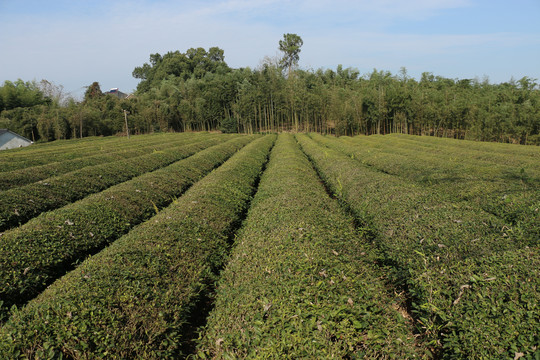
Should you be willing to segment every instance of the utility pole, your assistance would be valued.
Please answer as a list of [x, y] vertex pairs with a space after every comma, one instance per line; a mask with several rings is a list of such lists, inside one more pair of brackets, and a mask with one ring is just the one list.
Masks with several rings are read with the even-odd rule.
[[83, 108], [79, 107], [79, 112], [80, 128], [80, 137], [82, 140], [83, 136], [83, 122], [82, 113], [82, 109]]
[[128, 125], [127, 118], [127, 114], [130, 113], [126, 110], [123, 110], [125, 118], [125, 123], [128, 140], [130, 137]]

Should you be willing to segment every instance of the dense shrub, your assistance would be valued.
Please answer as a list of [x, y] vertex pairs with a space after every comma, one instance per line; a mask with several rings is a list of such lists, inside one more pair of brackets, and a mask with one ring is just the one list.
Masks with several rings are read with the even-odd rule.
[[[520, 240], [520, 236], [507, 227], [503, 219], [462, 201], [450, 201], [447, 195], [365, 165], [349, 156], [318, 144], [303, 134], [298, 139], [329, 187], [361, 223], [372, 230], [374, 242], [383, 253], [392, 270], [390, 274], [397, 287], [407, 292], [418, 330], [423, 334], [423, 344], [443, 358], [509, 358], [520, 352], [531, 358], [538, 349], [539, 318], [534, 315], [537, 308], [533, 299], [539, 299], [537, 275], [524, 264], [538, 264], [537, 242], [531, 251]], [[526, 260], [516, 261], [518, 254], [526, 255]], [[489, 343], [498, 346], [486, 346], [489, 337]], [[472, 288], [479, 292], [469, 292]]]
[[[156, 142], [149, 141], [146, 143], [137, 142], [133, 143], [125, 143], [115, 146], [102, 147], [93, 151], [89, 149], [74, 149], [73, 152], [84, 154], [73, 159], [54, 162], [36, 166], [30, 166], [11, 171], [0, 172], [0, 191], [22, 186], [27, 184], [36, 182], [51, 177], [78, 170], [85, 167], [98, 165], [149, 154], [158, 151], [163, 151], [169, 148], [179, 146], [183, 146], [198, 142], [202, 140], [216, 137], [216, 134], [212, 137], [202, 136], [183, 137], [164, 139], [160, 139]], [[49, 157], [48, 153], [41, 156]]]
[[162, 143], [185, 139], [185, 140], [207, 136], [207, 134], [201, 133], [194, 134], [194, 133], [158, 133], [142, 136], [133, 136], [129, 139], [120, 137], [89, 137], [81, 139], [63, 140], [58, 140], [53, 142], [37, 143], [27, 147], [0, 151], [0, 172], [6, 172], [33, 166], [43, 165], [54, 162], [59, 162], [84, 157], [98, 152], [111, 151], [118, 148], [133, 147]]
[[127, 232], [137, 224], [149, 218], [162, 208], [168, 205], [189, 187], [231, 156], [238, 150], [255, 138], [251, 136], [243, 136], [208, 148], [188, 158], [156, 171], [145, 174], [57, 210], [42, 214], [21, 227], [4, 233], [0, 242], [0, 282], [6, 285], [0, 289], [0, 298], [5, 305], [22, 304], [38, 294], [49, 284], [87, 256], [97, 251]]
[[[540, 218], [537, 210], [540, 206], [540, 149], [506, 144], [481, 144], [470, 142], [456, 142], [456, 140], [431, 138], [427, 140], [418, 141], [419, 137], [393, 135], [389, 136], [344, 138], [339, 140], [332, 137], [312, 134], [312, 137], [325, 146], [338, 150], [370, 168], [414, 182], [443, 201], [460, 202], [478, 210], [496, 215], [504, 222], [501, 226], [505, 226], [513, 231], [513, 237], [522, 245], [535, 245], [540, 237]], [[416, 148], [410, 142], [423, 144], [421, 148]], [[399, 142], [403, 138], [407, 140], [403, 143]]]
[[203, 139], [199, 142], [182, 146], [178, 146], [129, 159], [88, 167], [20, 187], [2, 192], [2, 202], [0, 206], [0, 232], [23, 223], [45, 211], [52, 210], [83, 198], [88, 195], [99, 192], [113, 185], [120, 183], [147, 172], [156, 170], [193, 154], [208, 147], [224, 141], [225, 138]]
[[197, 183], [167, 208], [82, 264], [50, 287], [20, 311], [15, 311], [0, 331], [0, 357], [60, 358], [85, 359], [150, 359], [181, 358], [183, 348], [193, 335], [189, 331], [189, 320], [197, 310], [198, 302], [210, 290], [218, 269], [223, 266], [229, 246], [229, 240], [248, 207], [259, 176], [275, 137], [270, 135], [251, 143], [206, 177]]
[[354, 226], [353, 219], [343, 212], [335, 200], [330, 199], [308, 160], [301, 152], [292, 135], [282, 134], [278, 139], [243, 227], [237, 237], [231, 260], [223, 273], [217, 293], [216, 304], [206, 327], [206, 332], [199, 345], [199, 356], [214, 358], [274, 358], [279, 359], [380, 358], [415, 358], [414, 337], [407, 319], [399, 313], [400, 301], [385, 284], [383, 271], [375, 264], [378, 254]]

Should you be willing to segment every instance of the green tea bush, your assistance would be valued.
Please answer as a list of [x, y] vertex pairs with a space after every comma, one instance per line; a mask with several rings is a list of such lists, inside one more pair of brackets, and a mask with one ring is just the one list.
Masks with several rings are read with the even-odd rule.
[[435, 297], [433, 305], [447, 310], [448, 314], [447, 324], [442, 338], [443, 358], [462, 359], [536, 359], [540, 357], [540, 308], [539, 304], [540, 294], [540, 253], [538, 247], [506, 251], [489, 256], [468, 259], [462, 263], [453, 264], [444, 269], [445, 273], [433, 279], [435, 289], [449, 285], [456, 290], [450, 302], [440, 297]]
[[463, 149], [472, 150], [478, 153], [497, 154], [507, 155], [510, 153], [520, 156], [538, 158], [539, 156], [539, 149], [529, 146], [524, 146], [516, 144], [512, 144], [491, 142], [485, 142], [465, 140], [458, 140], [449, 138], [445, 138], [426, 136], [421, 136], [398, 134], [390, 134], [389, 138], [403, 138], [409, 141], [413, 141], [422, 146], [428, 146], [432, 145], [436, 147], [446, 148], [457, 149]]
[[198, 310], [199, 303], [211, 290], [218, 269], [223, 266], [229, 246], [229, 240], [246, 211], [275, 136], [269, 135], [254, 141], [233, 156], [220, 167], [192, 186], [185, 194], [155, 216], [133, 230], [53, 284], [37, 298], [20, 310], [14, 311], [8, 322], [0, 329], [0, 358], [6, 359], [20, 357], [39, 358], [104, 359], [163, 359], [184, 357], [183, 349], [192, 338], [190, 320]]
[[22, 304], [34, 297], [55, 279], [63, 274], [90, 253], [95, 252], [127, 232], [137, 224], [149, 218], [162, 208], [168, 205], [194, 183], [199, 180], [252, 140], [255, 136], [243, 136], [205, 149], [192, 156], [156, 171], [150, 172], [64, 207], [41, 215], [20, 227], [4, 233], [0, 239], [0, 283], [6, 284], [0, 290], [0, 298], [5, 306]]
[[[415, 181], [423, 181], [427, 184], [434, 183], [445, 180], [443, 176], [447, 175], [450, 180], [482, 180], [487, 181], [502, 180], [508, 183], [513, 181], [520, 182], [524, 180], [538, 184], [540, 180], [540, 148], [536, 160], [513, 153], [499, 154], [492, 154], [486, 153], [483, 157], [474, 156], [474, 152], [465, 148], [456, 149], [427, 148], [416, 147], [408, 142], [402, 145], [392, 137], [376, 137], [368, 142], [362, 137], [347, 138], [343, 137], [338, 139], [317, 134], [312, 134], [313, 138], [350, 155], [354, 155], [358, 160], [387, 172], [405, 176]], [[523, 179], [522, 172], [526, 173], [530, 178]]]
[[[454, 158], [499, 166], [504, 165], [512, 167], [530, 167], [534, 166], [538, 167], [537, 163], [540, 158], [540, 149], [528, 146], [504, 144], [500, 143], [480, 143], [476, 142], [415, 136], [402, 134], [389, 134], [382, 136], [370, 136], [371, 141], [370, 144], [378, 146], [381, 150], [399, 152], [417, 151], [423, 153], [430, 153], [433, 157], [448, 158]], [[340, 138], [351, 144], [361, 144], [366, 143], [364, 136], [356, 136], [354, 137], [342, 137]]]
[[400, 312], [400, 300], [385, 285], [384, 274], [376, 264], [378, 255], [354, 226], [353, 219], [342, 211], [336, 201], [329, 197], [307, 158], [301, 152], [292, 135], [282, 134], [278, 139], [243, 227], [237, 236], [230, 262], [224, 271], [218, 287], [215, 307], [210, 316], [203, 336], [199, 343], [198, 357], [226, 359], [247, 358], [303, 359], [392, 358], [414, 358], [416, 354], [410, 323]]
[[85, 157], [55, 162], [38, 166], [32, 166], [17, 170], [6, 172], [0, 172], [0, 191], [2, 191], [32, 183], [54, 176], [81, 169], [85, 167], [98, 165], [149, 154], [155, 151], [162, 151], [175, 146], [183, 146], [197, 142], [210, 137], [194, 136], [189, 138], [184, 137], [174, 140], [170, 138], [167, 142], [153, 143], [151, 142], [142, 144], [140, 142], [135, 145], [110, 147], [106, 150], [101, 150], [96, 153], [86, 153]]
[[55, 209], [94, 193], [101, 191], [111, 186], [128, 180], [134, 177], [160, 168], [191, 155], [210, 146], [223, 142], [226, 138], [214, 138], [183, 146], [176, 146], [172, 148], [133, 158], [119, 161], [108, 164], [104, 164], [88, 167], [58, 176], [46, 179], [36, 183], [8, 190], [2, 193], [2, 201], [0, 207], [0, 231], [14, 227], [27, 221], [43, 212]]
[[[506, 269], [506, 274], [513, 273], [523, 280], [530, 277], [525, 265], [514, 267], [515, 257], [504, 255], [528, 251], [515, 235], [507, 229], [502, 219], [461, 201], [452, 202], [443, 194], [433, 192], [417, 183], [373, 169], [344, 154], [318, 144], [305, 135], [299, 135], [298, 140], [329, 187], [364, 226], [372, 229], [374, 243], [383, 253], [392, 270], [390, 275], [397, 286], [407, 292], [418, 331], [423, 334], [423, 344], [441, 358], [506, 358], [515, 350], [531, 358], [538, 347], [537, 332], [531, 333], [531, 329], [540, 328], [539, 319], [529, 315], [533, 309], [531, 299], [540, 299], [536, 281], [522, 280], [531, 284], [522, 291], [518, 282], [504, 281], [505, 275], [497, 282], [499, 269]], [[468, 293], [469, 280], [489, 284], [489, 293], [497, 296], [496, 307], [488, 307], [489, 301], [480, 301]], [[485, 259], [497, 259], [498, 266], [477, 265]], [[490, 347], [483, 341], [488, 337], [500, 347]], [[516, 319], [527, 319], [527, 323], [514, 323]], [[460, 348], [469, 349], [459, 353]], [[531, 263], [538, 263], [535, 257]], [[510, 328], [510, 332], [500, 330]]]
[[115, 136], [107, 137], [89, 137], [82, 139], [61, 140], [47, 143], [35, 144], [29, 147], [0, 151], [0, 173], [3, 172], [26, 168], [26, 167], [43, 165], [54, 162], [60, 162], [83, 157], [100, 152], [106, 151], [111, 148], [140, 146], [144, 144], [156, 144], [193, 137], [194, 133], [167, 133], [165, 134], [155, 134], [140, 136], [133, 136], [128, 140], [125, 138], [119, 138]]
[[[503, 224], [522, 246], [536, 244], [540, 238], [540, 217], [538, 211], [540, 207], [540, 162], [525, 169], [521, 167], [489, 163], [465, 158], [451, 151], [444, 156], [434, 155], [429, 152], [395, 147], [391, 137], [377, 137], [367, 142], [361, 137], [343, 141], [313, 133], [312, 137], [320, 143], [342, 152], [361, 163], [379, 171], [397, 176], [417, 183], [446, 201], [464, 201], [469, 206], [495, 215], [502, 219]], [[373, 144], [385, 146], [385, 151], [376, 150]], [[508, 159], [513, 158], [513, 154], [505, 154]]]

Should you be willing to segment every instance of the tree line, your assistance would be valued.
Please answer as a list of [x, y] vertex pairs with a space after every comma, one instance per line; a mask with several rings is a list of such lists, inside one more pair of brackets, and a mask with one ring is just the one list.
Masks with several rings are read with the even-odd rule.
[[297, 67], [302, 40], [297, 34], [285, 34], [279, 45], [283, 58], [265, 58], [257, 68], [231, 68], [226, 64], [223, 50], [217, 47], [189, 49], [184, 53], [178, 51], [150, 55], [149, 62], [133, 69], [133, 76], [140, 80], [135, 93], [126, 100], [102, 93], [97, 82], [89, 86], [82, 101], [61, 100], [61, 89], [48, 82], [6, 82], [0, 89], [0, 128], [8, 127], [32, 139], [52, 140], [97, 135], [111, 135], [125, 132], [125, 109], [131, 133], [146, 133], [158, 131], [213, 131], [253, 133], [258, 132], [311, 131], [341, 135], [402, 133], [527, 144], [540, 144], [540, 88], [536, 80], [528, 77], [493, 85], [486, 79], [451, 79], [424, 72], [419, 79], [411, 78], [403, 67], [399, 74], [376, 70], [361, 75], [357, 69], [345, 68], [309, 70]]

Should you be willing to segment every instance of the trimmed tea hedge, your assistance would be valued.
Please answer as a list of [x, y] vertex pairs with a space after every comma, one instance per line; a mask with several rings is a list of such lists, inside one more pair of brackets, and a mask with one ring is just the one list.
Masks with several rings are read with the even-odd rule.
[[187, 133], [162, 133], [140, 136], [134, 136], [129, 139], [114, 136], [108, 137], [90, 137], [82, 139], [75, 139], [64, 141], [61, 140], [47, 143], [35, 144], [29, 147], [0, 151], [0, 172], [11, 171], [32, 166], [44, 165], [49, 163], [70, 160], [83, 157], [100, 152], [108, 151], [111, 147], [116, 148], [126, 148], [149, 144], [156, 144], [182, 138], [190, 138], [195, 135], [199, 134]]
[[198, 357], [220, 359], [253, 358], [299, 359], [394, 358], [415, 358], [414, 338], [409, 322], [399, 311], [400, 301], [385, 284], [384, 274], [376, 264], [377, 254], [354, 227], [353, 219], [343, 213], [336, 201], [330, 199], [310, 163], [300, 150], [292, 135], [282, 134], [278, 139], [243, 228], [237, 237], [231, 260], [224, 271], [216, 296], [216, 305], [209, 318], [205, 333], [199, 345]]
[[[506, 255], [528, 251], [498, 218], [470, 206], [465, 202], [450, 202], [444, 197], [414, 183], [366, 167], [350, 157], [329, 148], [322, 147], [305, 135], [299, 135], [298, 139], [329, 187], [344, 203], [360, 222], [372, 231], [374, 243], [383, 251], [387, 263], [392, 266], [395, 285], [407, 291], [418, 329], [424, 334], [423, 342], [442, 358], [509, 358], [520, 352], [531, 358], [538, 347], [538, 334], [533, 329], [540, 328], [539, 320], [532, 315], [536, 309], [530, 299], [539, 299], [537, 280], [532, 278], [523, 261], [513, 269], [516, 257]], [[510, 281], [512, 270], [522, 283], [533, 283], [521, 290], [519, 283]], [[469, 282], [481, 283], [487, 285], [471, 297], [468, 289], [479, 289]], [[482, 302], [475, 296], [489, 293], [491, 298]], [[491, 267], [485, 259], [497, 259], [499, 265]], [[498, 343], [498, 347], [487, 347], [483, 341], [489, 337], [491, 344]], [[532, 263], [538, 263], [536, 246], [532, 252]], [[473, 324], [473, 317], [490, 320], [486, 322], [479, 321]], [[497, 274], [498, 269], [505, 269], [506, 275]], [[495, 301], [496, 307], [485, 306]], [[525, 318], [527, 322], [514, 322]], [[460, 353], [459, 348], [468, 349]]]
[[513, 167], [538, 168], [538, 161], [540, 161], [540, 149], [537, 147], [514, 145], [496, 143], [480, 143], [456, 140], [444, 141], [437, 141], [433, 142], [434, 138], [399, 134], [384, 135], [344, 137], [340, 137], [339, 139], [351, 144], [364, 145], [369, 145], [369, 147], [376, 147], [382, 151], [392, 152], [400, 154], [415, 151], [442, 158], [457, 159], [468, 161], [473, 160], [479, 163], [491, 164], [497, 166], [504, 165]]
[[490, 142], [484, 142], [464, 140], [457, 140], [449, 138], [444, 138], [425, 136], [419, 136], [399, 134], [391, 134], [390, 137], [393, 138], [403, 139], [417, 144], [421, 146], [430, 146], [446, 148], [452, 151], [462, 149], [472, 150], [477, 154], [499, 154], [508, 156], [509, 153], [514, 154], [522, 158], [539, 159], [540, 155], [539, 150], [537, 146], [525, 146], [514, 144], [510, 144]]
[[433, 291], [449, 287], [455, 290], [453, 296], [448, 299], [440, 296], [434, 296], [432, 306], [445, 311], [439, 311], [446, 323], [442, 336], [443, 358], [462, 359], [540, 359], [540, 252], [538, 247], [531, 248], [527, 247], [523, 249], [506, 251], [488, 256], [468, 259], [462, 263], [455, 263], [441, 269], [433, 269], [430, 273]]
[[101, 191], [111, 186], [128, 180], [134, 177], [160, 168], [191, 155], [210, 146], [223, 142], [225, 138], [205, 139], [200, 142], [184, 146], [180, 146], [125, 160], [88, 167], [72, 172], [40, 181], [40, 182], [2, 192], [0, 210], [0, 232], [23, 223], [45, 211], [52, 210], [83, 198], [87, 195]]
[[350, 155], [367, 165], [374, 166], [386, 172], [405, 176], [415, 181], [420, 181], [427, 185], [462, 180], [504, 181], [508, 184], [527, 182], [540, 184], [540, 163], [530, 163], [526, 165], [516, 165], [518, 156], [514, 154], [506, 154], [506, 162], [514, 162], [510, 164], [495, 163], [470, 156], [470, 152], [465, 149], [461, 151], [453, 150], [451, 152], [443, 151], [439, 148], [435, 150], [429, 149], [419, 149], [409, 145], [401, 146], [391, 137], [378, 137], [368, 142], [361, 137], [347, 138], [335, 138], [312, 133], [313, 138]]
[[[302, 358], [540, 359], [540, 250], [540, 148], [397, 135], [337, 138], [315, 134], [280, 135], [274, 148], [275, 136], [250, 136], [210, 134], [161, 134], [131, 138], [97, 138], [56, 142], [0, 152], [0, 178], [47, 169], [63, 170], [107, 157], [103, 149], [125, 155], [151, 146], [153, 154], [82, 169], [20, 188], [33, 189], [34, 193], [0, 191], [0, 224], [7, 218], [1, 214], [30, 214], [36, 203], [65, 206], [40, 214], [19, 227], [0, 231], [0, 359], [31, 359]], [[255, 195], [259, 177], [270, 153], [270, 160]], [[27, 170], [1, 172], [19, 167]], [[167, 143], [183, 144], [173, 149]]]
[[229, 238], [246, 211], [275, 136], [268, 135], [249, 144], [219, 168], [197, 183], [167, 208], [82, 264], [50, 287], [41, 295], [19, 311], [15, 311], [0, 331], [0, 358], [26, 357], [33, 358], [113, 359], [149, 359], [182, 358], [182, 349], [191, 338], [190, 319], [196, 315], [198, 303], [211, 288], [217, 270], [223, 265], [229, 245]]
[[106, 152], [102, 151], [94, 155], [93, 153], [87, 154], [82, 158], [51, 163], [44, 165], [27, 167], [23, 169], [0, 173], [0, 191], [2, 191], [32, 183], [48, 178], [87, 167], [102, 164], [149, 154], [156, 151], [162, 151], [170, 147], [183, 146], [197, 142], [209, 138], [215, 138], [217, 135], [211, 136], [204, 136], [182, 137], [178, 139], [170, 139], [166, 142], [142, 144], [132, 145], [128, 147], [121, 147], [110, 149]]
[[255, 138], [254, 136], [244, 136], [203, 150], [190, 157], [156, 171], [145, 174], [57, 210], [42, 214], [21, 227], [6, 232], [0, 238], [0, 283], [5, 284], [0, 290], [0, 299], [6, 306], [22, 304], [34, 297], [55, 279], [59, 277], [88, 254], [100, 249], [127, 232], [135, 225], [149, 218], [162, 208], [168, 205], [190, 186]]
[[[388, 147], [384, 152], [375, 150], [371, 143], [366, 143], [362, 146], [352, 144], [346, 140], [342, 141], [312, 133], [314, 139], [325, 145], [345, 153], [361, 163], [383, 172], [399, 176], [416, 182], [427, 190], [450, 201], [466, 201], [468, 205], [496, 215], [503, 219], [506, 227], [511, 229], [515, 237], [520, 237], [519, 241], [525, 245], [534, 245], [540, 238], [540, 215], [538, 211], [540, 207], [540, 176], [533, 176], [537, 173], [540, 175], [540, 163], [524, 170], [518, 166], [510, 166], [496, 165], [457, 156], [454, 152], [446, 156], [434, 156], [427, 152], [395, 148], [388, 137], [379, 137], [372, 141]], [[514, 157], [507, 153], [507, 158]], [[390, 142], [384, 145], [384, 141]]]

